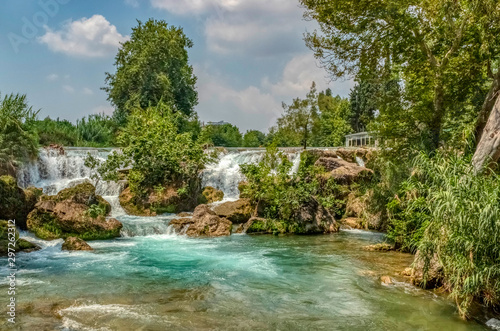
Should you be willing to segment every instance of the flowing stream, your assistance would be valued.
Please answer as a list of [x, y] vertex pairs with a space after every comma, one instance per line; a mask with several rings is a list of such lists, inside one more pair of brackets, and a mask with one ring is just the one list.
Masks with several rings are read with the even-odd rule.
[[[17, 255], [17, 322], [14, 330], [340, 330], [483, 330], [487, 328], [474, 322], [462, 322], [457, 316], [453, 302], [445, 298], [403, 283], [398, 273], [411, 263], [412, 256], [394, 252], [377, 253], [361, 250], [362, 246], [384, 241], [383, 234], [355, 230], [320, 236], [258, 236], [236, 235], [224, 238], [192, 239], [174, 233], [168, 223], [175, 215], [163, 215], [155, 217], [136, 217], [126, 215], [119, 205], [118, 196], [121, 185], [104, 183], [97, 189], [113, 206], [112, 216], [124, 223], [122, 237], [114, 240], [89, 242], [94, 252], [61, 252], [62, 240], [46, 241], [35, 238], [28, 232], [21, 236], [43, 247], [38, 252]], [[82, 163], [87, 152], [104, 159], [111, 150], [73, 149], [62, 155], [52, 151], [44, 151], [37, 163], [25, 168], [18, 178], [20, 185], [42, 187], [51, 194], [87, 179], [91, 173]], [[209, 166], [203, 175], [203, 183], [223, 190], [227, 200], [238, 198], [237, 185], [242, 178], [237, 165], [260, 160], [263, 151], [233, 151], [221, 156], [217, 164]], [[382, 285], [379, 277], [384, 275], [392, 276], [394, 284]], [[0, 258], [0, 274], [7, 274], [7, 260]], [[0, 293], [7, 293], [7, 281], [3, 277], [0, 282]], [[298, 168], [299, 153], [290, 152], [289, 157]], [[6, 318], [1, 318], [0, 330], [7, 329]]]

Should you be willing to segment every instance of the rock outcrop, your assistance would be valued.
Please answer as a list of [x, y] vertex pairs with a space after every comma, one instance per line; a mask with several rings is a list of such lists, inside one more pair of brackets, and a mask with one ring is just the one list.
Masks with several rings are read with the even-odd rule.
[[86, 240], [101, 240], [119, 237], [122, 224], [115, 219], [106, 220], [106, 215], [110, 212], [111, 206], [101, 197], [95, 194], [95, 188], [91, 183], [87, 182], [61, 191], [55, 196], [42, 196], [40, 201], [35, 205], [35, 209], [28, 215], [27, 225], [28, 229], [41, 239], [50, 240], [59, 238], [76, 237]]
[[26, 222], [28, 214], [32, 211], [39, 198], [42, 194], [42, 190], [34, 188], [29, 188], [25, 190], [21, 189], [17, 185], [16, 179], [11, 176], [0, 176], [0, 219], [16, 220], [16, 225], [25, 230], [27, 229]]
[[307, 234], [321, 234], [334, 233], [339, 231], [339, 225], [332, 214], [325, 208], [315, 200], [312, 200], [311, 202], [301, 207], [299, 213], [292, 219], [297, 223], [298, 228], [302, 230], [296, 233]]
[[62, 250], [75, 251], [91, 251], [94, 249], [89, 245], [82, 239], [75, 237], [67, 237], [62, 246]]
[[160, 190], [151, 190], [143, 197], [138, 196], [128, 187], [123, 190], [119, 197], [120, 204], [128, 214], [138, 216], [154, 216], [167, 213], [175, 213], [191, 211], [198, 205], [198, 201], [200, 197], [200, 189], [194, 189], [194, 192], [186, 192], [186, 189], [181, 185], [173, 185], [164, 187]]
[[201, 204], [208, 204], [220, 201], [222, 201], [224, 197], [224, 192], [213, 187], [209, 186], [208, 186], [203, 189], [203, 190], [200, 197], [198, 202]]
[[240, 199], [236, 201], [229, 201], [214, 207], [214, 211], [218, 216], [226, 218], [233, 223], [238, 224], [247, 222], [252, 216], [254, 209], [249, 199]]
[[177, 233], [184, 234], [190, 237], [202, 237], [200, 236], [213, 237], [228, 236], [231, 234], [232, 222], [222, 217], [220, 217], [206, 205], [199, 205], [194, 212], [192, 218], [183, 218], [171, 221], [170, 224], [174, 228]]
[[374, 172], [368, 168], [362, 167], [355, 163], [351, 163], [344, 160], [338, 158], [328, 157], [321, 157], [316, 161], [315, 165], [323, 168], [327, 172], [326, 177], [329, 178], [334, 178], [338, 183], [346, 185], [361, 181], [370, 179]]
[[41, 249], [38, 246], [23, 239], [19, 239], [19, 234], [16, 229], [14, 236], [15, 240], [16, 238], [16, 243], [14, 247], [8, 244], [13, 241], [9, 241], [9, 230], [8, 221], [3, 221], [3, 219], [0, 223], [0, 256], [7, 256], [9, 251], [7, 248], [14, 248], [16, 253], [21, 252], [30, 252]]

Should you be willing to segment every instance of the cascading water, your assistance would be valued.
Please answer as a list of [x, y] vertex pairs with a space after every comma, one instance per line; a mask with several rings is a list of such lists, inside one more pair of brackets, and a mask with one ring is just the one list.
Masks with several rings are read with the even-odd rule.
[[[255, 164], [261, 161], [265, 152], [264, 150], [250, 150], [248, 151], [241, 151], [235, 152], [231, 151], [222, 155], [216, 163], [207, 165], [207, 166], [203, 173], [203, 186], [211, 186], [224, 192], [224, 201], [237, 200], [239, 197], [238, 184], [245, 179], [240, 170], [240, 165], [245, 164]], [[298, 170], [300, 162], [300, 152], [285, 152], [289, 159], [293, 164], [291, 171], [291, 173], [296, 173]]]

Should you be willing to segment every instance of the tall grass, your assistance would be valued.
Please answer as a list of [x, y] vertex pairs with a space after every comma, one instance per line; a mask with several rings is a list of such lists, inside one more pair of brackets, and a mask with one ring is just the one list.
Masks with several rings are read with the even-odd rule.
[[431, 214], [419, 247], [427, 266], [435, 253], [443, 267], [445, 285], [451, 292], [451, 296], [456, 302], [462, 318], [468, 317], [471, 303], [476, 299], [491, 307], [500, 306], [500, 177], [494, 173], [479, 176], [475, 175], [469, 157], [439, 153], [431, 158], [423, 153], [415, 158], [412, 179], [420, 192], [424, 194], [426, 206]]

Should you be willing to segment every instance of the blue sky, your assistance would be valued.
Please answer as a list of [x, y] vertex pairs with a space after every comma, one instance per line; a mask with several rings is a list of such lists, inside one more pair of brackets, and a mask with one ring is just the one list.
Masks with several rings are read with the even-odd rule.
[[330, 87], [336, 95], [347, 96], [353, 84], [349, 81], [330, 82], [326, 72], [318, 66], [310, 50], [305, 47], [302, 33], [316, 29], [316, 24], [302, 19], [303, 10], [295, 0], [57, 0], [23, 1], [3, 0], [0, 17], [0, 93], [4, 94], [13, 92], [27, 94], [30, 104], [41, 109], [40, 116], [67, 119], [73, 122], [85, 115], [102, 112], [109, 114], [113, 111], [103, 91], [105, 72], [114, 72], [113, 62], [120, 42], [127, 39], [137, 20], [162, 19], [173, 25], [182, 26], [195, 45], [190, 51], [190, 61], [198, 78], [199, 104], [196, 109], [202, 121], [228, 121], [240, 127], [243, 132], [249, 129], [267, 130], [282, 113], [281, 101], [290, 102], [293, 97], [304, 97], [314, 79], [321, 90]]

